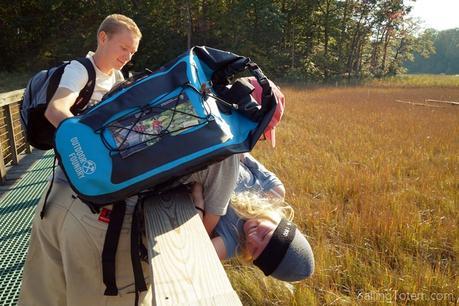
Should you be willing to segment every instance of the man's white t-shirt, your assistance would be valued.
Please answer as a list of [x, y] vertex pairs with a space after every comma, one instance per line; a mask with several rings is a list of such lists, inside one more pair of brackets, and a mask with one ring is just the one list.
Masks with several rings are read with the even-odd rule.
[[[118, 70], [115, 70], [109, 75], [99, 70], [95, 64], [93, 58], [94, 52], [89, 51], [86, 57], [90, 59], [95, 69], [96, 75], [96, 79], [94, 91], [87, 106], [93, 106], [101, 101], [102, 97], [116, 84], [124, 80], [122, 73]], [[84, 87], [88, 81], [89, 76], [85, 67], [79, 61], [71, 61], [71, 63], [66, 66], [60, 82], [59, 87], [66, 88], [74, 92], [80, 92]]]
[[[115, 70], [109, 75], [99, 70], [95, 64], [93, 58], [94, 52], [90, 51], [86, 57], [89, 58], [93, 65], [96, 73], [96, 78], [94, 91], [86, 107], [94, 106], [101, 101], [102, 97], [118, 83], [125, 80], [120, 70]], [[73, 92], [80, 92], [84, 87], [88, 81], [89, 76], [85, 67], [79, 61], [71, 61], [65, 68], [60, 82], [59, 87], [67, 88]], [[68, 183], [67, 179], [60, 167], [56, 167], [55, 180], [61, 183]], [[132, 210], [137, 201], [137, 197], [132, 197], [127, 199], [128, 209]]]

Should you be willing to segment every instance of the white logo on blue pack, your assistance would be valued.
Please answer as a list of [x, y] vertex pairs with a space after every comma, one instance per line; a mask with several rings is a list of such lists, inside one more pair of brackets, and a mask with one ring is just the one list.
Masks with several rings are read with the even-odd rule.
[[89, 175], [94, 173], [96, 169], [96, 164], [91, 160], [87, 160], [82, 164], [83, 172], [88, 175]]
[[96, 169], [96, 164], [93, 160], [88, 160], [83, 150], [77, 137], [72, 137], [74, 138], [70, 139], [74, 152], [69, 154], [69, 158], [75, 172], [78, 178], [80, 179], [85, 177], [85, 174], [90, 175], [94, 173]]

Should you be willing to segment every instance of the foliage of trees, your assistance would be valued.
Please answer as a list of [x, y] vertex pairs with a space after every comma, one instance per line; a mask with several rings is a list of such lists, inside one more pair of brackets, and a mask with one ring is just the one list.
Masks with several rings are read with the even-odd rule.
[[415, 53], [415, 60], [406, 64], [407, 69], [411, 73], [427, 73], [436, 74], [440, 73], [451, 74], [459, 74], [459, 28], [439, 32], [432, 30], [425, 31], [425, 35], [431, 36], [430, 40], [433, 40], [433, 45], [436, 51], [435, 53], [427, 57], [419, 53]]
[[416, 36], [416, 24], [407, 17], [412, 0], [207, 0], [134, 0], [130, 1], [84, 0], [76, 1], [20, 0], [2, 4], [0, 8], [0, 70], [24, 69], [29, 70], [48, 66], [62, 60], [85, 55], [87, 51], [96, 48], [96, 29], [106, 15], [117, 12], [130, 16], [137, 22], [143, 33], [140, 49], [134, 60], [134, 69], [156, 68], [183, 52], [191, 45], [206, 45], [249, 56], [261, 66], [272, 77], [290, 79], [328, 80], [346, 78], [379, 77], [396, 74], [403, 71], [403, 63], [412, 59], [414, 51], [430, 53], [433, 49], [428, 35]]

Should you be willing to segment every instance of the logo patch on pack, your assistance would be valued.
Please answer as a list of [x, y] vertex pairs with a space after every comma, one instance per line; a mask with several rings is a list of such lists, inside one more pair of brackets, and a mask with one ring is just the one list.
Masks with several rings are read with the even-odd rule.
[[94, 173], [96, 169], [96, 163], [91, 160], [87, 160], [85, 153], [82, 148], [80, 143], [78, 137], [74, 137], [70, 139], [73, 149], [73, 153], [69, 154], [69, 158], [76, 174], [79, 179], [84, 178], [85, 174], [90, 175]]
[[110, 210], [106, 208], [102, 208], [101, 212], [100, 212], [98, 220], [105, 223], [109, 223], [110, 221], [111, 210]]

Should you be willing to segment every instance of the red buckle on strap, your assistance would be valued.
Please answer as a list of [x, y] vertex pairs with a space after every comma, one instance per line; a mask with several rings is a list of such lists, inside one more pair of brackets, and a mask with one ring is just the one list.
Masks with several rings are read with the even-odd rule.
[[111, 210], [110, 210], [106, 208], [102, 208], [102, 209], [99, 215], [98, 220], [105, 223], [109, 223], [110, 221]]

